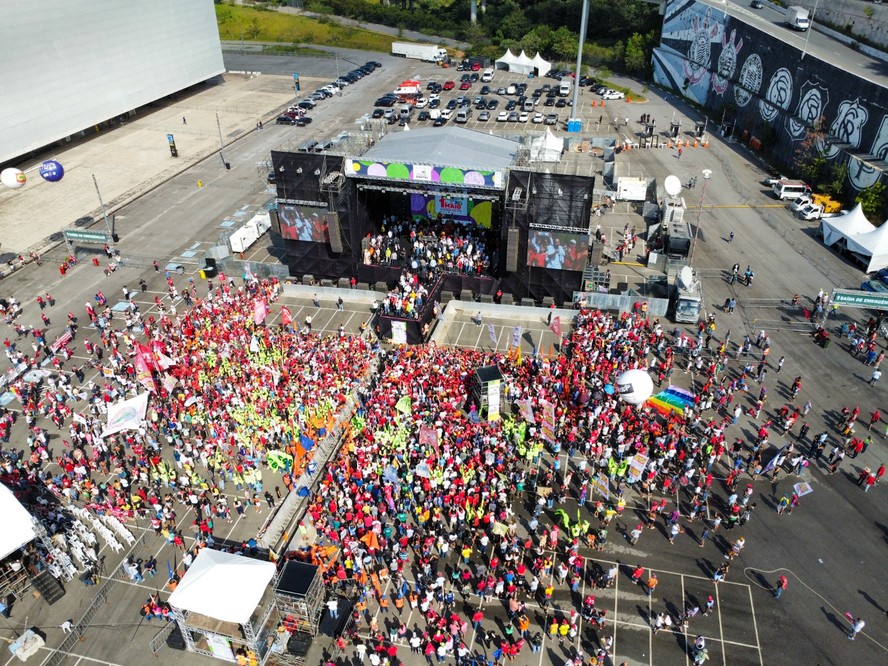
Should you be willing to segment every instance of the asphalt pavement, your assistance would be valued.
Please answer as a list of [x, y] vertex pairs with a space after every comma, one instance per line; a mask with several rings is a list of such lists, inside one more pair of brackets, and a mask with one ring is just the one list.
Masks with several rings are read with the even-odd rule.
[[[720, 613], [697, 625], [715, 644], [713, 664], [872, 664], [885, 662], [888, 640], [885, 612], [888, 607], [888, 588], [883, 574], [888, 527], [884, 504], [884, 484], [865, 494], [851, 482], [858, 469], [888, 461], [881, 424], [868, 451], [831, 477], [815, 463], [801, 476], [814, 490], [790, 516], [777, 516], [773, 502], [800, 480], [789, 474], [776, 483], [756, 481], [757, 513], [743, 532], [749, 544], [733, 566], [728, 586], [718, 587]], [[797, 221], [759, 184], [764, 172], [752, 154], [714, 135], [709, 148], [686, 149], [680, 159], [674, 149], [632, 150], [617, 157], [627, 174], [663, 178], [673, 172], [684, 181], [712, 169], [712, 181], [684, 192], [693, 224], [700, 229], [694, 264], [701, 271], [708, 312], [715, 313], [719, 340], [730, 330], [732, 342], [765, 327], [772, 339], [771, 362], [785, 354], [787, 363], [779, 374], [772, 368], [767, 381], [770, 410], [785, 402], [814, 403], [807, 418], [813, 434], [825, 429], [835, 442], [838, 409], [859, 404], [864, 417], [878, 407], [885, 414], [884, 383], [868, 386], [869, 369], [848, 354], [846, 342], [837, 339], [828, 350], [814, 345], [810, 337], [788, 329], [804, 315], [787, 304], [795, 292], [809, 300], [820, 288], [855, 287], [864, 277], [857, 267], [822, 247], [812, 226]], [[230, 228], [223, 225], [265, 205], [274, 196], [263, 180], [270, 151], [296, 137], [330, 135], [353, 128], [378, 93], [390, 89], [408, 75], [441, 76], [432, 66], [399, 60], [328, 102], [309, 129], [267, 125], [264, 132], [249, 131], [248, 118], [274, 112], [277, 96], [263, 109], [250, 108], [242, 115], [246, 131], [224, 149], [230, 172], [215, 153], [162, 181], [116, 211], [121, 254], [183, 261], [187, 273], [175, 280], [200, 279], [197, 275], [199, 251], [223, 238]], [[40, 323], [34, 296], [50, 291], [58, 302], [49, 337], [59, 334], [67, 311], [79, 313], [98, 290], [115, 295], [145, 276], [150, 290], [163, 291], [162, 276], [150, 269], [122, 268], [109, 275], [87, 262], [62, 275], [49, 260], [41, 266], [29, 265], [3, 280], [4, 296], [15, 295], [24, 305], [23, 323]], [[664, 586], [649, 608], [664, 606], [691, 589], [699, 597], [715, 588], [706, 576], [723, 559], [720, 541], [700, 549], [693, 540], [697, 527], [692, 527], [672, 546], [659, 531], [647, 533], [636, 547], [614, 538], [603, 552], [588, 553], [598, 562], [642, 563], [664, 573]], [[98, 628], [89, 631], [68, 663], [149, 664], [156, 660], [144, 649], [157, 627], [138, 626], [137, 605], [152, 586], [120, 585]], [[644, 601], [624, 576], [607, 598], [614, 606], [616, 645], [614, 663], [653, 664], [688, 663], [682, 636], [651, 636]], [[62, 640], [57, 625], [86, 605], [89, 591], [70, 589], [64, 607], [48, 607], [35, 600], [21, 603], [0, 633], [7, 637], [27, 622], [47, 629], [49, 648]], [[691, 127], [696, 113], [677, 100], [649, 90], [647, 103], [608, 102], [608, 114], [630, 117], [632, 133], [640, 113], [651, 113], [665, 122], [674, 113]], [[735, 262], [752, 265], [757, 276], [752, 287], [727, 284], [724, 273]], [[603, 217], [603, 225], [617, 235], [627, 222], [638, 225], [640, 217], [627, 206]], [[96, 153], [91, 166], [109, 168], [137, 148], [118, 145]], [[862, 616], [868, 625], [855, 642], [844, 639], [844, 612]], [[787, 574], [791, 585], [778, 602], [767, 588], [781, 571]], [[312, 72], [309, 59], [296, 59], [301, 75], [322, 80], [330, 79], [330, 69]], [[752, 440], [753, 422], [746, 416], [727, 435]], [[551, 645], [529, 663], [558, 663], [564, 653]], [[800, 374], [805, 384], [800, 398], [790, 401], [787, 386]], [[735, 315], [722, 314], [717, 306], [731, 294], [739, 301]], [[254, 251], [272, 248], [267, 235], [256, 244]], [[841, 315], [860, 319], [868, 314], [844, 309]], [[292, 85], [286, 72], [271, 87]], [[692, 387], [698, 379], [690, 375], [675, 380]], [[58, 228], [77, 211], [74, 207], [59, 218]], [[363, 310], [346, 306], [353, 323]], [[236, 59], [227, 63], [230, 69], [249, 69]], [[144, 183], [132, 175], [127, 188], [141, 187]], [[275, 66], [263, 56], [261, 70], [272, 71]], [[330, 331], [337, 330], [336, 313], [330, 310]], [[189, 655], [188, 663], [205, 663], [202, 658]], [[169, 117], [175, 120], [182, 112], [171, 107]], [[612, 271], [630, 271], [636, 268], [613, 266]], [[0, 226], [15, 223], [5, 214]], [[420, 665], [420, 657], [404, 661]]]

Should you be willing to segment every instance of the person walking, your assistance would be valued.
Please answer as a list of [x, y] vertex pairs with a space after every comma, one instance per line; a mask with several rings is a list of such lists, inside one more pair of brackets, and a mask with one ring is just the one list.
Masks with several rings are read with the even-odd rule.
[[870, 386], [874, 386], [880, 379], [882, 374], [880, 370], [876, 368], [873, 372], [869, 381]]
[[865, 626], [865, 622], [859, 616], [852, 623], [848, 635], [848, 640], [854, 640], [857, 634], [860, 633]]
[[67, 619], [60, 626], [64, 634], [68, 634], [73, 632], [73, 623], [71, 619]]
[[788, 580], [785, 575], [781, 575], [778, 579], [775, 585], [773, 592], [775, 598], [778, 599], [780, 598], [783, 592], [788, 586]]
[[658, 578], [655, 573], [651, 572], [649, 575], [647, 582], [645, 586], [645, 591], [648, 597], [652, 597], [655, 590], [658, 584]]

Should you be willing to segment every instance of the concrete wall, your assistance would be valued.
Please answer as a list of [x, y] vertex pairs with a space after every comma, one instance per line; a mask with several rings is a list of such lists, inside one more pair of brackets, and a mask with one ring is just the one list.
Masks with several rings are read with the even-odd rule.
[[733, 136], [741, 140], [756, 137], [772, 141], [765, 147], [778, 165], [791, 167], [800, 145], [808, 136], [811, 125], [820, 118], [825, 119], [830, 143], [822, 147], [831, 160], [849, 162], [848, 189], [863, 190], [880, 179], [880, 173], [852, 155], [869, 153], [883, 160], [888, 154], [888, 89], [852, 75], [838, 67], [809, 55], [800, 61], [798, 49], [717, 9], [701, 3], [671, 0], [667, 3], [660, 45], [654, 50], [653, 65], [655, 81], [707, 109], [711, 116], [735, 121]]

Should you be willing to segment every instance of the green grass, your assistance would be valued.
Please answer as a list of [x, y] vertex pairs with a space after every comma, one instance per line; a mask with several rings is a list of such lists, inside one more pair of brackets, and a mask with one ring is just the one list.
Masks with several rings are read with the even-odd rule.
[[396, 37], [362, 29], [348, 27], [325, 21], [271, 11], [259, 10], [240, 6], [222, 5], [215, 5], [220, 38], [224, 40], [239, 40], [243, 38], [245, 42], [276, 42], [284, 44], [323, 45], [371, 51], [390, 52], [392, 41], [398, 41]]

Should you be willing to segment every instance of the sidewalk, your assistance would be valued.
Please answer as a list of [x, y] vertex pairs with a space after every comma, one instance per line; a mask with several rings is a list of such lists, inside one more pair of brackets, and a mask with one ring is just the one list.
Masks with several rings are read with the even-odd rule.
[[[28, 184], [20, 190], [3, 189], [0, 193], [0, 245], [4, 251], [27, 255], [28, 250], [46, 248], [48, 238], [85, 216], [94, 217], [102, 229], [98, 198], [92, 179], [95, 175], [108, 215], [219, 150], [219, 129], [215, 118], [218, 113], [223, 141], [227, 145], [252, 131], [258, 120], [272, 121], [275, 110], [292, 100], [292, 79], [268, 75], [252, 77], [227, 74], [193, 93], [156, 109], [143, 109], [127, 123], [46, 157], [57, 159], [65, 168], [65, 177], [59, 184], [42, 181], [36, 170], [28, 173]], [[168, 132], [174, 135], [179, 157], [172, 159], [167, 141]], [[18, 167], [26, 171], [40, 162], [36, 160]]]

